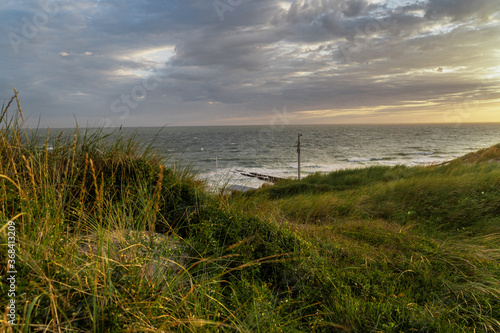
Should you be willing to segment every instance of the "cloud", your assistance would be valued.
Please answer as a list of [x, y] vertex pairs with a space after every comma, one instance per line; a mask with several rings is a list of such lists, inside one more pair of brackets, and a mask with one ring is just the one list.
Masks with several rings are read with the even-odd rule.
[[366, 1], [354, 0], [346, 3], [344, 3], [344, 7], [342, 13], [343, 13], [345, 17], [354, 17], [358, 16], [363, 13], [366, 8], [368, 7], [368, 3]]
[[[6, 1], [0, 4], [0, 30], [4, 32], [0, 42], [0, 70], [0, 90], [7, 99], [15, 85], [20, 91], [26, 110], [37, 115], [41, 111], [53, 122], [73, 124], [73, 113], [79, 119], [98, 122], [102, 119], [111, 119], [115, 125], [158, 125], [162, 122], [183, 124], [224, 121], [229, 118], [264, 119], [275, 108], [287, 107], [290, 113], [300, 112], [301, 117], [314, 110], [354, 114], [356, 108], [370, 108], [384, 117], [409, 111], [405, 105], [435, 105], [435, 109], [444, 108], [478, 91], [494, 91], [499, 87], [494, 75], [499, 62], [500, 23], [499, 2], [495, 0], [364, 1], [360, 0], [253, 0], [225, 3], [232, 4], [221, 20], [211, 0], [134, 0], [128, 1], [108, 0], [56, 1], [59, 7], [38, 27], [35, 36], [24, 37], [23, 30], [26, 24], [34, 24], [33, 17], [47, 12], [36, 1]], [[147, 96], [127, 105], [122, 99], [143, 90], [145, 82], [154, 83], [154, 89], [146, 90]], [[16, 55], [8, 33], [23, 37]], [[122, 112], [111, 106], [119, 100]], [[492, 94], [481, 94], [486, 101]]]
[[472, 1], [464, 0], [430, 0], [427, 5], [426, 12], [426, 17], [430, 19], [439, 19], [444, 17], [448, 17], [454, 20], [461, 20], [473, 18], [477, 18], [485, 20], [500, 10], [500, 2], [493, 0], [476, 0]]

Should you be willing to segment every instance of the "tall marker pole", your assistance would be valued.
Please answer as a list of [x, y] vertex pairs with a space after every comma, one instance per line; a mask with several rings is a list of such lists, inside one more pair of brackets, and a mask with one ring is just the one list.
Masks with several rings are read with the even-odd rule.
[[303, 135], [299, 133], [298, 136], [297, 150], [298, 156], [298, 179], [300, 182], [301, 178], [301, 174], [300, 157], [300, 137]]

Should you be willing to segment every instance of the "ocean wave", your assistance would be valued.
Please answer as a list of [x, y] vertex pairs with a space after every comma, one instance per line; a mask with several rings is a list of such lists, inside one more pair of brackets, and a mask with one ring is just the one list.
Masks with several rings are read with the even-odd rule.
[[364, 162], [377, 161], [390, 160], [394, 159], [391, 157], [373, 157], [369, 158], [350, 158], [346, 159], [346, 161], [351, 162]]
[[432, 155], [436, 152], [429, 152], [421, 151], [419, 152], [401, 152], [396, 154], [400, 156], [419, 155]]
[[350, 162], [364, 162], [371, 161], [371, 158], [348, 158], [347, 161]]

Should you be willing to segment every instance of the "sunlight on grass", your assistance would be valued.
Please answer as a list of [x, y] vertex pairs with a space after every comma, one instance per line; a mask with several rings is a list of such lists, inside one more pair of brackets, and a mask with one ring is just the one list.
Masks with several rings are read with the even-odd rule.
[[[165, 160], [150, 147], [120, 133], [106, 133], [102, 130], [76, 129], [75, 133], [52, 133], [26, 129], [17, 93], [0, 112], [0, 217], [1, 261], [7, 262], [7, 221], [16, 223], [17, 254], [16, 330], [8, 324], [5, 310], [1, 321], [2, 331], [37, 332], [462, 332], [495, 332], [500, 330], [500, 183], [497, 147], [446, 164], [427, 167], [375, 167], [312, 175], [300, 181], [288, 180], [254, 191], [230, 195], [212, 192], [188, 170]], [[1, 265], [0, 299], [8, 304], [7, 265]]]

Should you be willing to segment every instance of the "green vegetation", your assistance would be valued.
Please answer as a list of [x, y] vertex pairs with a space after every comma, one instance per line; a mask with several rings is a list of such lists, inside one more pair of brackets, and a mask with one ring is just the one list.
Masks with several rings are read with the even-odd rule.
[[[85, 131], [70, 137], [61, 135], [38, 142], [39, 133], [24, 130], [24, 121], [16, 94], [0, 112], [0, 261], [7, 264], [8, 246], [8, 221], [14, 221], [16, 230], [16, 327], [9, 326], [5, 310], [1, 320], [2, 331], [37, 332], [432, 332], [500, 332], [500, 171], [495, 148], [439, 166], [423, 167], [373, 167], [357, 170], [344, 170], [324, 175], [316, 174], [299, 181], [285, 180], [273, 186], [243, 194], [209, 194], [201, 183], [186, 170], [172, 168], [148, 147], [120, 135], [111, 143], [102, 131]], [[0, 304], [8, 304], [7, 265], [1, 264]], [[15, 101], [18, 110], [9, 113]]]

